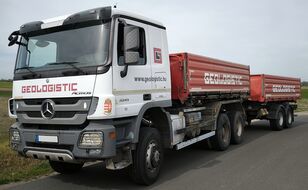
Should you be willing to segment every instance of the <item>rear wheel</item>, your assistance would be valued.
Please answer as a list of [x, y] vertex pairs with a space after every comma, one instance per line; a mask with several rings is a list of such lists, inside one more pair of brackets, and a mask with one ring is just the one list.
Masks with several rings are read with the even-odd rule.
[[154, 183], [158, 178], [163, 160], [163, 150], [160, 135], [157, 129], [146, 127], [140, 129], [140, 133], [139, 142], [136, 149], [133, 153], [133, 163], [130, 167], [130, 177], [137, 183], [145, 185], [150, 185]]
[[278, 131], [282, 130], [285, 124], [285, 121], [284, 112], [282, 108], [279, 108], [279, 110], [276, 118], [275, 119], [271, 119], [270, 121], [270, 125], [273, 130], [277, 130]]
[[293, 109], [290, 107], [287, 109], [286, 115], [285, 126], [285, 128], [289, 128], [292, 127], [294, 115]]
[[231, 133], [231, 143], [236, 144], [240, 144], [243, 140], [243, 136], [245, 123], [242, 112], [237, 111], [236, 112], [232, 112], [230, 115]]
[[56, 161], [51, 161], [50, 159], [49, 163], [52, 169], [57, 172], [63, 174], [70, 174], [75, 173], [81, 170], [83, 166], [83, 163], [71, 163]]
[[213, 136], [210, 140], [212, 146], [217, 150], [226, 150], [230, 144], [231, 134], [231, 128], [229, 119], [226, 113], [220, 113], [220, 115], [218, 116], [216, 132], [215, 136]]

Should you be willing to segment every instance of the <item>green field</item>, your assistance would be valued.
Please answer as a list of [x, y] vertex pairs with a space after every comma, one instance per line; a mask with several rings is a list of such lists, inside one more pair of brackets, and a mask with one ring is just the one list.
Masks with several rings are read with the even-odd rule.
[[303, 87], [301, 90], [301, 98], [298, 102], [298, 107], [297, 111], [300, 112], [304, 111], [308, 111], [308, 87]]
[[12, 92], [10, 91], [0, 91], [0, 97], [11, 97], [12, 96]]
[[303, 99], [308, 99], [308, 87], [303, 87], [301, 91], [301, 95]]
[[11, 89], [12, 87], [12, 82], [0, 81], [0, 90], [2, 88], [6, 88]]
[[8, 82], [0, 81], [0, 97], [11, 97], [12, 93], [11, 91], [12, 87], [12, 82]]

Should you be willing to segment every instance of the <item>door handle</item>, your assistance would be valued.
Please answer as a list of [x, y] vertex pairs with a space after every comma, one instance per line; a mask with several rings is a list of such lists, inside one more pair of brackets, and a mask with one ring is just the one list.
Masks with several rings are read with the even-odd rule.
[[151, 94], [143, 94], [143, 100], [146, 101], [151, 100]]

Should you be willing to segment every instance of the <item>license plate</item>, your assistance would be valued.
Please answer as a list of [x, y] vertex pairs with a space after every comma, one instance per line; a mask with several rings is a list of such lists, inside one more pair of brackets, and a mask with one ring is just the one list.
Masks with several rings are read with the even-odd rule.
[[58, 143], [58, 136], [52, 136], [40, 135], [36, 135], [35, 140], [37, 142], [53, 143]]

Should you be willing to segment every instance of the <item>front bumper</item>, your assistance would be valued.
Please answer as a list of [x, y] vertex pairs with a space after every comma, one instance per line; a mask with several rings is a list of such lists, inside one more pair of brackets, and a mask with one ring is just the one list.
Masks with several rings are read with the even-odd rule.
[[[116, 155], [116, 139], [111, 139], [109, 133], [115, 133], [115, 128], [113, 125], [109, 125], [98, 123], [100, 122], [91, 121], [84, 129], [64, 130], [31, 129], [24, 127], [22, 123], [17, 122], [12, 125], [10, 130], [18, 130], [20, 135], [20, 141], [18, 142], [11, 141], [11, 147], [23, 156], [27, 157], [31, 157], [39, 159], [44, 159], [64, 161], [71, 162], [82, 161], [99, 160], [112, 157]], [[82, 133], [91, 131], [103, 132], [103, 146], [99, 148], [81, 148], [77, 145], [79, 144]], [[57, 136], [58, 142], [56, 143], [41, 143], [36, 140], [38, 135], [51, 136]]]

